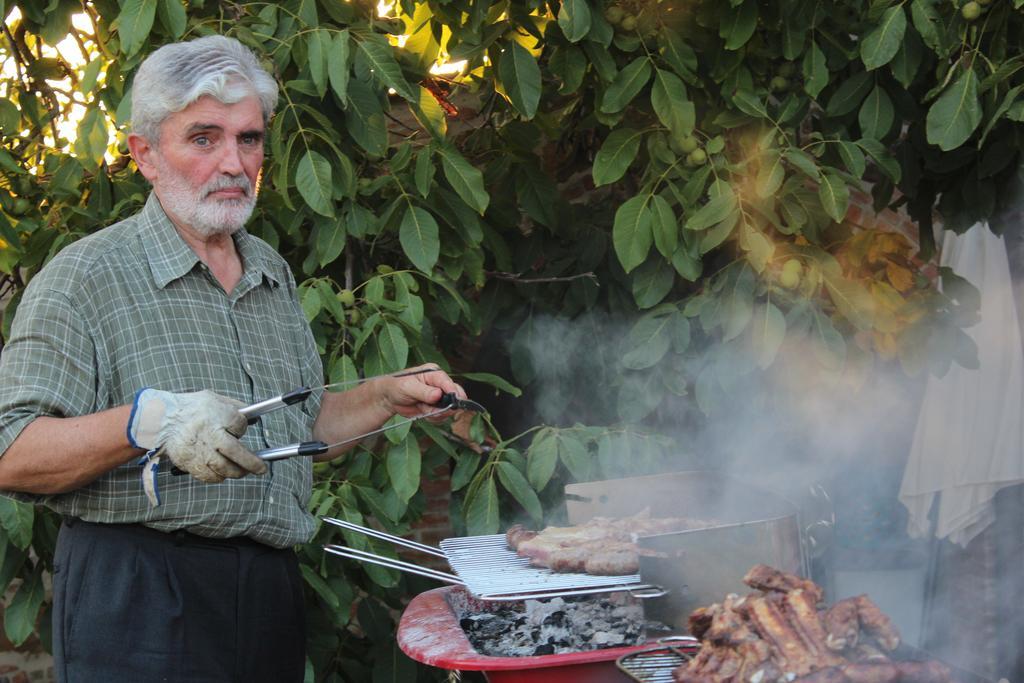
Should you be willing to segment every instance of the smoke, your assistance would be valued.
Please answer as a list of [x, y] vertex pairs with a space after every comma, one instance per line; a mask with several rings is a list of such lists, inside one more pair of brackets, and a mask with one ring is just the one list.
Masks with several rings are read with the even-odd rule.
[[[799, 507], [802, 525], [814, 528], [816, 544], [809, 548], [813, 578], [826, 588], [828, 601], [868, 593], [902, 630], [906, 644], [923, 648], [952, 665], [997, 679], [1012, 666], [991, 653], [1000, 648], [1010, 651], [1024, 633], [1019, 615], [1008, 638], [991, 631], [997, 596], [983, 586], [1007, 586], [1006, 568], [985, 566], [986, 576], [971, 576], [980, 566], [963, 559], [984, 551], [982, 545], [958, 551], [947, 542], [910, 538], [906, 533], [908, 513], [897, 499], [922, 401], [926, 377], [908, 377], [897, 364], [850, 353], [844, 372], [825, 371], [810, 344], [787, 340], [774, 363], [764, 371], [751, 371], [728, 383], [715, 410], [706, 416], [697, 408], [693, 384], [682, 396], [663, 391], [644, 425], [674, 440], [675, 453], [656, 466], [663, 472], [708, 468], [783, 496]], [[535, 317], [528, 331], [517, 335], [510, 348], [514, 367], [532, 378], [526, 396], [545, 423], [566, 426], [576, 421], [596, 426], [618, 423], [624, 411], [615, 381], [630, 322], [590, 311], [579, 319]], [[998, 524], [983, 539], [988, 547], [1023, 547], [1021, 524], [1012, 524], [1014, 538], [997, 537]], [[688, 351], [687, 369], [699, 368], [721, 348], [712, 345]], [[964, 613], [965, 595], [988, 601], [991, 609]], [[1022, 577], [1011, 580], [1016, 596], [1023, 595]], [[966, 621], [979, 627], [969, 632], [959, 626]], [[1023, 504], [1015, 512], [1024, 521]], [[625, 477], [649, 473], [638, 469]], [[950, 558], [960, 552], [957, 565]], [[1010, 554], [1018, 561], [1024, 553]]]

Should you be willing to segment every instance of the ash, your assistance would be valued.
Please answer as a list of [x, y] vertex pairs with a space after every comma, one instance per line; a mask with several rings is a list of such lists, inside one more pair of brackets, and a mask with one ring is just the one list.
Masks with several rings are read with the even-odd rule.
[[447, 599], [470, 642], [479, 653], [490, 656], [523, 656], [557, 654], [639, 644], [644, 642], [645, 621], [641, 602], [627, 593], [614, 593], [598, 596], [593, 595], [504, 602], [488, 602], [477, 600], [464, 591], [452, 591]]

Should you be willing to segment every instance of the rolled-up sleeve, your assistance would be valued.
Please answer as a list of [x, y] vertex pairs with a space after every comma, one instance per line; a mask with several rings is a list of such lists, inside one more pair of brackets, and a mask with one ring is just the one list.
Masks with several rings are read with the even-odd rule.
[[44, 283], [38, 283], [39, 277], [30, 284], [16, 312], [9, 341], [0, 353], [0, 456], [4, 453], [28, 424], [38, 416], [72, 417], [96, 412], [97, 399], [97, 369], [95, 345], [82, 314], [65, 293], [48, 288]]

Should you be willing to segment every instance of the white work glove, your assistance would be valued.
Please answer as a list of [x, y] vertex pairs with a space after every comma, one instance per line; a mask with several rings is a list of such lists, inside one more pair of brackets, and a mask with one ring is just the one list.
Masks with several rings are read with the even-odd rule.
[[243, 446], [239, 440], [247, 428], [247, 419], [239, 410], [244, 404], [209, 391], [189, 393], [174, 393], [148, 388], [137, 393], [127, 428], [129, 440], [132, 446], [145, 449], [159, 456], [166, 454], [175, 465], [203, 482], [218, 483], [227, 478], [238, 478], [251, 474], [264, 474], [267, 470], [266, 463]]

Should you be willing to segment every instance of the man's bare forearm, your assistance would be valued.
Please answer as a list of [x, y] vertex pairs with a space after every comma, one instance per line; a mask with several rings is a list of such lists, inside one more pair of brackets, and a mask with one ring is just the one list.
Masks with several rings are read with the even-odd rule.
[[108, 471], [138, 456], [139, 450], [130, 446], [125, 432], [131, 407], [127, 405], [86, 416], [68, 418], [38, 417], [28, 425], [0, 458], [0, 489], [39, 494], [53, 494], [67, 492], [84, 486]]

